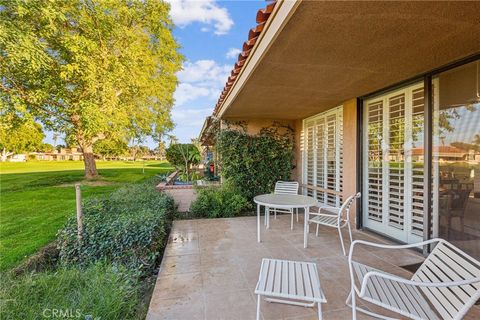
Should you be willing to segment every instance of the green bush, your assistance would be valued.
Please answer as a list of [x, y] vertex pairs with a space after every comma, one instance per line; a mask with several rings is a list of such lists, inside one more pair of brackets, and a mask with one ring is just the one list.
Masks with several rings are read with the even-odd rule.
[[221, 187], [197, 188], [197, 199], [191, 204], [190, 211], [194, 217], [200, 217], [213, 218], [226, 217], [231, 217], [236, 216], [252, 207], [246, 198], [233, 188], [224, 185]]
[[[257, 195], [272, 192], [276, 181], [281, 180], [289, 180], [293, 168], [294, 148], [293, 132], [291, 128], [287, 127], [274, 127], [262, 129], [258, 135], [250, 135], [245, 132], [234, 130], [221, 130], [217, 136], [217, 151], [220, 155], [221, 162], [219, 168], [221, 168], [221, 174], [225, 179], [228, 182], [241, 192], [243, 196], [250, 200]], [[285, 129], [286, 133], [280, 133], [278, 129]]]
[[107, 261], [117, 265], [123, 265], [142, 274], [152, 271], [165, 245], [174, 212], [174, 206], [173, 199], [166, 195], [157, 191], [151, 182], [129, 185], [114, 192], [110, 196], [92, 199], [84, 202], [83, 209], [84, 218], [83, 223], [83, 236], [80, 242], [77, 237], [77, 222], [73, 216], [58, 234], [59, 259], [63, 265], [76, 265], [87, 266], [98, 261]]
[[[0, 319], [20, 319], [69, 318], [69, 315], [74, 315], [70, 318], [86, 319], [87, 314], [99, 319], [131, 319], [136, 317], [136, 312], [140, 299], [140, 285], [136, 277], [124, 269], [101, 264], [91, 266], [84, 270], [73, 268], [62, 268], [54, 272], [30, 273], [17, 278], [10, 275], [2, 275], [2, 280], [0, 286], [0, 299], [1, 303], [0, 314]], [[53, 317], [52, 312], [56, 312], [58, 317]], [[63, 312], [60, 316], [58, 312]]]

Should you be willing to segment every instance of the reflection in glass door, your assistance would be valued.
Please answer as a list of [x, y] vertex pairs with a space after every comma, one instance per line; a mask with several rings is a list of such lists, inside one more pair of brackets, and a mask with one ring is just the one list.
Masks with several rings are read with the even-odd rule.
[[476, 258], [480, 258], [480, 90], [479, 86], [480, 70], [480, 60], [442, 73], [432, 79], [434, 112], [433, 117], [433, 157], [432, 161], [433, 181], [433, 237], [440, 237], [450, 241]]
[[366, 128], [364, 136], [364, 178], [363, 223], [365, 227], [402, 241], [411, 243], [421, 241], [423, 237], [423, 157], [424, 94], [423, 82], [364, 102], [364, 128]]

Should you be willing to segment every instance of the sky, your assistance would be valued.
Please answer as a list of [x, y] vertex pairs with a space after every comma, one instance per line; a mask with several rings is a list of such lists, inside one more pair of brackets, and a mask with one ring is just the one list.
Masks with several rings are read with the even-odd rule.
[[[179, 84], [174, 95], [175, 104], [172, 110], [172, 118], [175, 124], [175, 128], [170, 134], [175, 135], [180, 142], [190, 142], [190, 139], [198, 137], [205, 118], [211, 114], [216, 103], [241, 49], [244, 41], [248, 38], [248, 30], [256, 25], [255, 19], [257, 10], [267, 5], [266, 1], [252, 1], [178, 0], [165, 0], [171, 4], [171, 17], [175, 25], [174, 36], [181, 47], [180, 51], [185, 58], [183, 70], [177, 73]], [[155, 144], [150, 138], [143, 143], [154, 149]], [[46, 142], [52, 143], [52, 132], [47, 132]]]

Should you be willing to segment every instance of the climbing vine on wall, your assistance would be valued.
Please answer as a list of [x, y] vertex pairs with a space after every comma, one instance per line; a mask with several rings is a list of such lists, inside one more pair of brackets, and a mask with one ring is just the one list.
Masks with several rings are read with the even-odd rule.
[[[291, 127], [274, 122], [272, 126], [261, 129], [259, 133], [254, 135], [248, 134], [245, 125], [236, 123], [228, 125], [226, 129], [220, 130], [217, 136], [217, 151], [220, 156], [220, 173], [224, 177], [225, 181], [235, 187], [241, 194], [251, 200], [255, 195], [272, 192], [276, 181], [281, 180], [289, 180], [293, 168], [294, 150], [294, 133]], [[235, 125], [237, 129], [233, 129], [231, 125]]]

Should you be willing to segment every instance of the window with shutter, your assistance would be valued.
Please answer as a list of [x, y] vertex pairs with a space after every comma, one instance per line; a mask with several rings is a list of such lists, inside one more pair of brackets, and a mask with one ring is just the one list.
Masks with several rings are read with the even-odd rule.
[[340, 106], [329, 111], [304, 120], [304, 151], [303, 155], [304, 161], [303, 184], [307, 185], [307, 189], [306, 194], [317, 198], [319, 202], [331, 205], [340, 206], [342, 200], [339, 194], [342, 190], [343, 140], [343, 107]]

